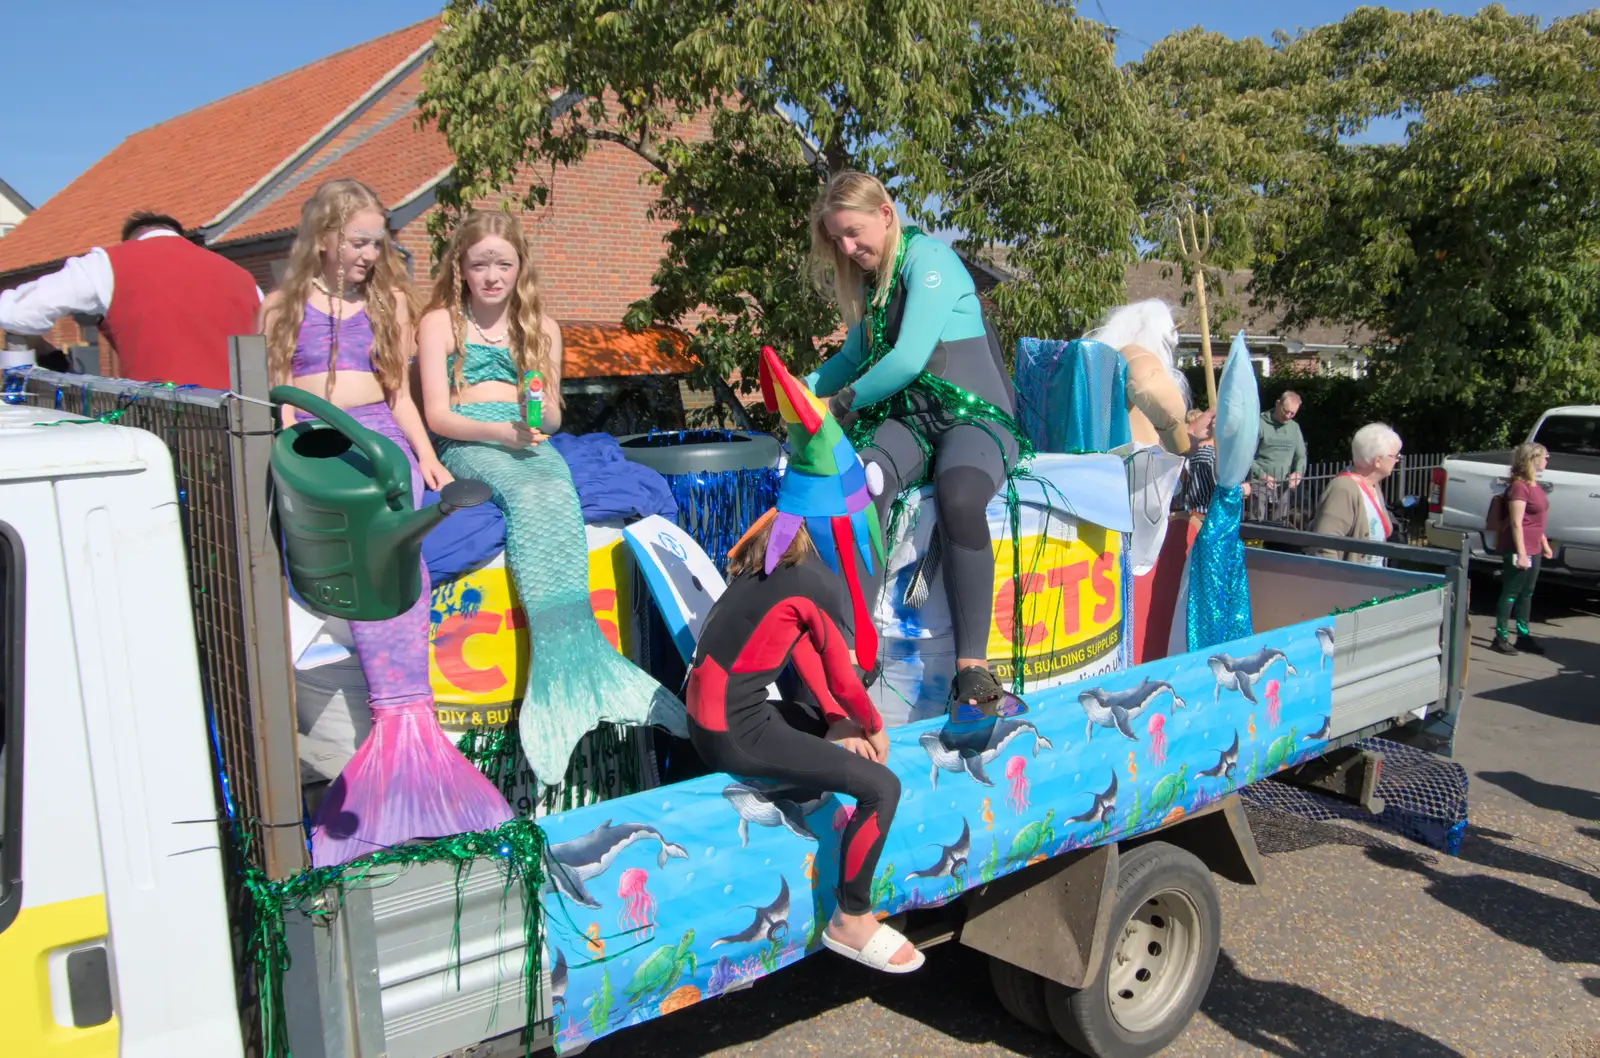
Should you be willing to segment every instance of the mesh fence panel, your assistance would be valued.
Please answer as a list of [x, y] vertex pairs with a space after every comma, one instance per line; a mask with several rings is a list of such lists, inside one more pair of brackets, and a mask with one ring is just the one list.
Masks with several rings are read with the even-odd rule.
[[116, 424], [146, 430], [161, 439], [172, 455], [184, 530], [202, 685], [223, 767], [218, 789], [219, 814], [230, 807], [252, 850], [261, 848], [259, 822], [263, 815], [255, 778], [257, 774], [246, 668], [246, 651], [229, 412], [221, 395], [164, 387], [137, 386], [116, 380], [33, 371], [17, 384], [8, 379], [8, 401], [67, 411], [93, 418], [114, 416]]

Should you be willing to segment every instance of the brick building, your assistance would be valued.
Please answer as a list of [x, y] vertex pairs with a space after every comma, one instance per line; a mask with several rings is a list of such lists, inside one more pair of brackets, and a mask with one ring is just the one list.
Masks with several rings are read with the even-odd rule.
[[[420, 126], [415, 102], [439, 20], [429, 19], [341, 52], [135, 133], [37, 210], [0, 242], [0, 290], [58, 269], [64, 259], [115, 241], [124, 217], [145, 208], [174, 215], [205, 245], [247, 267], [263, 290], [273, 290], [282, 273], [302, 205], [321, 182], [351, 176], [371, 185], [391, 211], [390, 227], [420, 283], [431, 272], [431, 244], [426, 228], [436, 188], [452, 161], [438, 129]], [[628, 304], [649, 293], [668, 227], [646, 216], [656, 193], [643, 179], [650, 166], [626, 147], [602, 141], [579, 164], [552, 172], [548, 203], [523, 217], [543, 279], [548, 312], [563, 322], [619, 323]], [[93, 321], [62, 321], [47, 338], [59, 347], [97, 342]]]

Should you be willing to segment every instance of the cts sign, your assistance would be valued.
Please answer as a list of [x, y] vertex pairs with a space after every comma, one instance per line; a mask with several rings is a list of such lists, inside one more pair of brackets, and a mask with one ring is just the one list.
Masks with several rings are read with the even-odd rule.
[[[527, 677], [528, 643], [525, 615], [518, 600], [510, 571], [498, 563], [437, 587], [432, 598], [431, 678], [440, 725], [451, 728], [504, 724], [511, 719]], [[589, 551], [590, 603], [602, 634], [619, 651], [627, 655], [631, 642], [629, 584], [625, 546], [619, 538]]]
[[988, 652], [990, 663], [1003, 683], [1014, 674], [1016, 647], [1020, 640], [1025, 688], [1036, 688], [1063, 681], [1068, 675], [1083, 676], [1113, 665], [1122, 639], [1122, 576], [1119, 535], [1082, 522], [1075, 539], [1053, 534], [1023, 536], [1015, 550], [1009, 535], [996, 540], [996, 574]]

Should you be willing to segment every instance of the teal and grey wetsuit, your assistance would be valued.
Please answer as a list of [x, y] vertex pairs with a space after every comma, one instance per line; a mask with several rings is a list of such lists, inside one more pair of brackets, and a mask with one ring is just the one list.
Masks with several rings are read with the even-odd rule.
[[[978, 398], [1007, 416], [1014, 416], [1014, 398], [996, 334], [986, 322], [971, 277], [954, 250], [935, 239], [916, 232], [907, 241], [887, 313], [885, 335], [889, 350], [870, 364], [870, 321], [864, 320], [851, 328], [841, 351], [805, 380], [819, 396], [831, 396], [834, 412], [860, 411], [890, 400], [893, 409], [860, 452], [864, 460], [877, 463], [885, 475], [885, 488], [876, 501], [881, 524], [887, 527], [889, 507], [903, 487], [931, 478], [947, 547], [943, 567], [959, 657], [986, 658], [995, 566], [985, 509], [1019, 455], [1016, 440], [1002, 421], [963, 419], [952, 413], [928, 380], [942, 380]], [[879, 569], [867, 584], [868, 599], [875, 599], [883, 571]]]

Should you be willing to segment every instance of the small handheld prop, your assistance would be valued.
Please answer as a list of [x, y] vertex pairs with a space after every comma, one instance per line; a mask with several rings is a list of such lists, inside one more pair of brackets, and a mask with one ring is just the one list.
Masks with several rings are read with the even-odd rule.
[[524, 399], [525, 422], [531, 429], [538, 430], [542, 423], [542, 403], [544, 386], [542, 376], [538, 371], [528, 370], [523, 374], [522, 387]]

